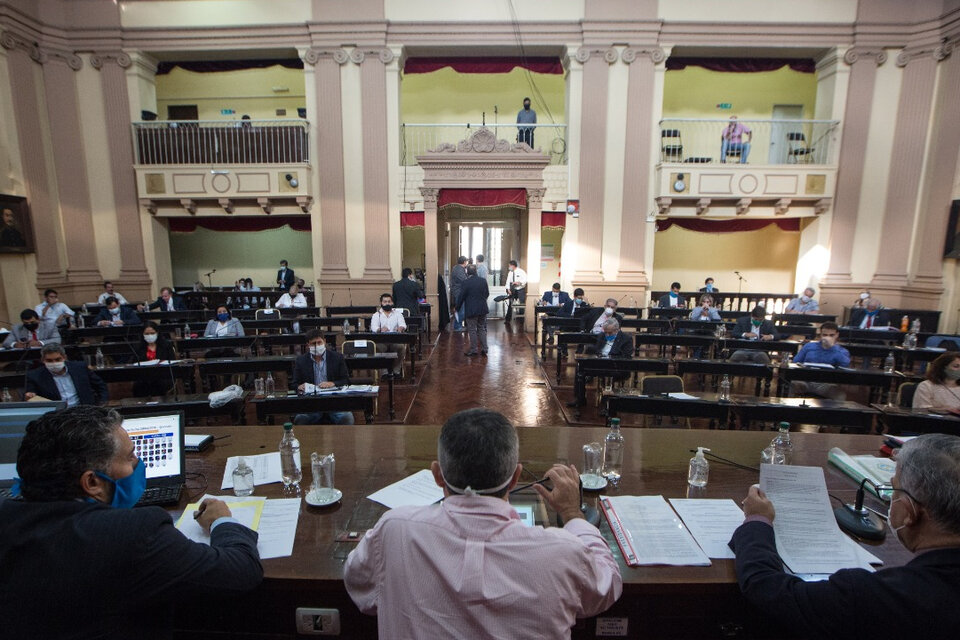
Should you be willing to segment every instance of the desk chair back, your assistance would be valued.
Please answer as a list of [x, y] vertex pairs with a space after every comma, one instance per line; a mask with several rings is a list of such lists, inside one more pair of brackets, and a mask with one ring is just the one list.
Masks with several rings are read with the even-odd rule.
[[641, 385], [641, 393], [645, 395], [650, 395], [654, 396], [669, 393], [679, 393], [684, 391], [684, 385], [681, 377], [674, 375], [649, 375], [642, 378]]
[[908, 382], [900, 385], [897, 392], [897, 406], [905, 408], [911, 408], [912, 406], [913, 398], [916, 391], [917, 383]]

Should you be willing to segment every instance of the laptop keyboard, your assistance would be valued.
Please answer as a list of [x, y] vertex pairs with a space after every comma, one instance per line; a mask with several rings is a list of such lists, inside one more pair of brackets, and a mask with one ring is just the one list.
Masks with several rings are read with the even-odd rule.
[[170, 486], [152, 487], [146, 489], [143, 495], [135, 506], [157, 505], [178, 503], [182, 489], [182, 485], [168, 485]]

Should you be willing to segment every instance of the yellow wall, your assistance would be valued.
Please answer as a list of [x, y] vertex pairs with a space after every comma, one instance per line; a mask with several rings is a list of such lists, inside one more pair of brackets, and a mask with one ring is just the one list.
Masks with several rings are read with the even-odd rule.
[[[252, 119], [298, 118], [297, 108], [306, 106], [303, 71], [299, 69], [288, 69], [278, 65], [270, 68], [208, 73], [195, 73], [176, 67], [170, 73], [156, 76], [157, 107], [160, 119], [166, 119], [168, 106], [197, 104], [200, 120], [234, 120], [247, 113]], [[220, 115], [220, 109], [233, 109], [237, 113], [230, 115]], [[287, 116], [277, 116], [274, 111], [279, 108], [286, 108]], [[274, 92], [273, 87], [286, 87], [290, 91]]]
[[[517, 68], [506, 74], [461, 74], [448, 67], [430, 73], [403, 75], [401, 85], [401, 123], [480, 123], [484, 111], [488, 125], [495, 123], [494, 106], [499, 112], [496, 121], [500, 123], [514, 123], [524, 97], [531, 97], [532, 108], [537, 111], [538, 123], [551, 123], [546, 111], [534, 95], [527, 80], [527, 71]], [[557, 124], [566, 123], [565, 104], [565, 81], [563, 75], [532, 73], [528, 75], [539, 89]]]
[[190, 286], [198, 280], [207, 285], [208, 281], [203, 275], [214, 268], [218, 269], [211, 279], [214, 286], [229, 286], [242, 277], [252, 277], [255, 285], [264, 288], [274, 286], [280, 259], [286, 259], [297, 276], [314, 286], [310, 233], [292, 230], [288, 225], [277, 229], [254, 232], [221, 232], [200, 228], [192, 233], [170, 233], [170, 251], [173, 268], [173, 284], [178, 287]]
[[425, 244], [425, 235], [423, 227], [403, 227], [401, 230], [402, 254], [402, 268], [408, 267], [412, 269], [425, 268], [424, 262]]
[[[564, 230], [551, 228], [547, 229], [541, 228], [541, 289], [546, 290], [555, 282], [561, 281], [562, 242], [563, 238]], [[546, 256], [546, 251], [548, 247], [552, 248], [553, 254], [552, 258]]]
[[[713, 72], [696, 66], [689, 66], [685, 69], [668, 71], [665, 75], [663, 110], [663, 118], [726, 118], [736, 113], [741, 119], [771, 119], [773, 104], [804, 105], [804, 119], [812, 119], [816, 100], [817, 74], [800, 73], [785, 67], [772, 72], [744, 73]], [[732, 103], [732, 110], [717, 109], [716, 104]]]
[[739, 271], [747, 281], [743, 286], [743, 291], [774, 293], [792, 292], [801, 236], [800, 232], [783, 232], [774, 224], [757, 231], [729, 233], [700, 233], [673, 226], [665, 231], [656, 232], [652, 285], [655, 290], [668, 290], [672, 281], [680, 282], [685, 292], [701, 288], [706, 277], [713, 277], [720, 291], [737, 291], [738, 281], [733, 271]]

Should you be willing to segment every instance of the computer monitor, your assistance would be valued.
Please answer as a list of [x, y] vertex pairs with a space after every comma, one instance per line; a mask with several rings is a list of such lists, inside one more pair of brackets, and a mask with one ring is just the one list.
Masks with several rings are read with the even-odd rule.
[[0, 404], [0, 488], [11, 487], [16, 473], [16, 462], [20, 444], [26, 432], [27, 426], [33, 421], [47, 413], [65, 408], [67, 403], [60, 401], [54, 402], [30, 402], [4, 403]]
[[136, 455], [142, 460], [145, 467], [148, 488], [154, 487], [183, 484], [185, 472], [184, 441], [184, 412], [176, 411], [127, 417], [123, 419], [122, 426], [127, 432], [134, 444]]

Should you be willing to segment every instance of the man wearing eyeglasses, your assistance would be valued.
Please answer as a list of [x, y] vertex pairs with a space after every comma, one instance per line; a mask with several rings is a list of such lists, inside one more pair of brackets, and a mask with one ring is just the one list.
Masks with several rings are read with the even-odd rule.
[[785, 572], [777, 554], [773, 526], [776, 509], [757, 486], [752, 486], [743, 502], [745, 521], [735, 532], [729, 546], [736, 552], [736, 570], [740, 587], [746, 599], [800, 637], [861, 638], [955, 638], [960, 628], [960, 512], [960, 437], [941, 434], [924, 434], [905, 443], [898, 454], [896, 472], [887, 491], [892, 492], [887, 521], [894, 536], [916, 556], [906, 565], [882, 569], [874, 573], [861, 569], [843, 569], [822, 582], [806, 582]]

